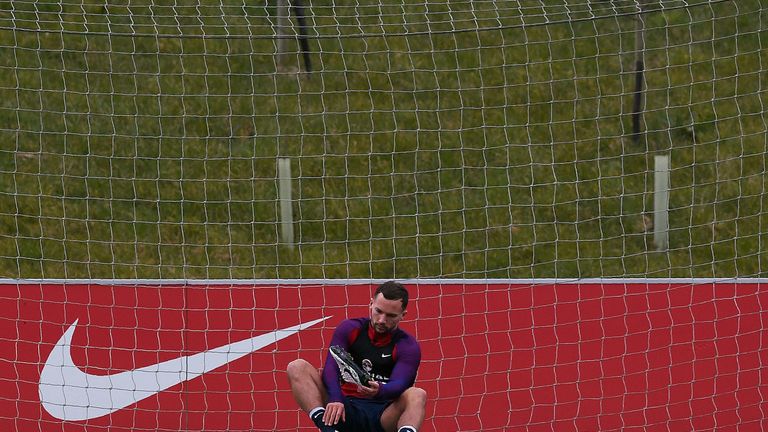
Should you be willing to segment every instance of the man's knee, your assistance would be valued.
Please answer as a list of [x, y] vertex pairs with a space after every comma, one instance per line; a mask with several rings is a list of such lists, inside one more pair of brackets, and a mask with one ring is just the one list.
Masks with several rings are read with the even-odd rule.
[[307, 375], [307, 372], [313, 368], [306, 360], [302, 359], [297, 359], [290, 362], [287, 366], [286, 370], [288, 377], [288, 379], [292, 381]]
[[425, 407], [427, 399], [427, 395], [426, 391], [418, 387], [409, 387], [401, 396], [406, 405], [410, 406], [421, 407]]

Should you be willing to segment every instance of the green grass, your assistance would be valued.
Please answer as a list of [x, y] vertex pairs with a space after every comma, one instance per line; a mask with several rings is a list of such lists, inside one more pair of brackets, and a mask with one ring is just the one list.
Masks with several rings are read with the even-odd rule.
[[[571, 14], [555, 5], [546, 10], [554, 24], [542, 25], [544, 8], [495, 10], [468, 9], [470, 3], [432, 2], [425, 6], [354, 6], [360, 2], [336, 2], [334, 7], [315, 5], [312, 56], [316, 71], [311, 76], [277, 71], [269, 8], [211, 8], [165, 7], [64, 4], [0, 3], [0, 278], [150, 278], [681, 277], [764, 277], [767, 265], [766, 138], [768, 11], [759, 0], [745, 0], [646, 13], [646, 143], [631, 140], [635, 20], [599, 10], [600, 19], [587, 20], [585, 5]], [[653, 213], [653, 155], [660, 150], [672, 156], [670, 251], [655, 253], [652, 235], [644, 230], [643, 217]], [[276, 168], [278, 156], [292, 158], [296, 247], [280, 244]], [[154, 23], [162, 37], [148, 37]]]

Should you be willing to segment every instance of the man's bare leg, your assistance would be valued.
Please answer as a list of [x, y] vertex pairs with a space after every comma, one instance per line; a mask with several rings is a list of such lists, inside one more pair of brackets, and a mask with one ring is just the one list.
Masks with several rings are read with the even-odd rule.
[[308, 413], [315, 408], [325, 406], [326, 394], [319, 371], [306, 361], [302, 359], [298, 359], [289, 363], [287, 367], [287, 372], [288, 378], [294, 398], [302, 410]]
[[424, 390], [416, 387], [411, 387], [405, 391], [402, 395], [386, 408], [381, 417], [381, 424], [385, 431], [390, 432], [395, 432], [399, 428], [405, 426], [410, 426], [419, 431], [424, 420], [427, 395]]

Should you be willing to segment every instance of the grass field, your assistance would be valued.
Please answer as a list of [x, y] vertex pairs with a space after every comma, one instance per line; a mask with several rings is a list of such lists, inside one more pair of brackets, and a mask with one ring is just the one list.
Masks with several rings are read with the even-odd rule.
[[[634, 87], [635, 18], [627, 13], [634, 1], [588, 2], [566, 9], [557, 2], [510, 2], [499, 12], [495, 2], [438, 1], [414, 6], [343, 0], [329, 6], [312, 1], [312, 75], [277, 70], [273, 9], [219, 1], [216, 7], [142, 4], [0, 2], [0, 278], [406, 278], [427, 277], [576, 278], [593, 277], [765, 277], [768, 266], [767, 132], [768, 128], [768, 9], [761, 0], [665, 3], [668, 10], [645, 13], [645, 140], [632, 141], [630, 117]], [[655, 253], [647, 217], [653, 214], [653, 154], [671, 153], [670, 251]], [[292, 158], [296, 246], [280, 244], [276, 170], [278, 156]], [[298, 55], [291, 55], [287, 65], [298, 64]]]

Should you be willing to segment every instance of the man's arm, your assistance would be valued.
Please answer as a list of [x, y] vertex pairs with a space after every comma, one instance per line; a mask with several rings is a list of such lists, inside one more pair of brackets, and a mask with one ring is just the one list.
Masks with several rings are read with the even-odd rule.
[[[328, 402], [343, 402], [343, 395], [339, 381], [340, 371], [338, 365], [329, 352], [326, 359], [322, 375], [322, 379], [329, 397]], [[351, 334], [355, 331], [360, 329], [360, 323], [353, 320], [345, 320], [335, 329], [331, 342], [329, 346], [338, 345], [349, 351]]]
[[396, 362], [389, 380], [386, 384], [381, 384], [375, 398], [388, 400], [395, 399], [400, 396], [403, 392], [414, 384], [421, 357], [421, 352], [418, 342], [413, 338], [408, 338], [398, 342], [396, 349]]

